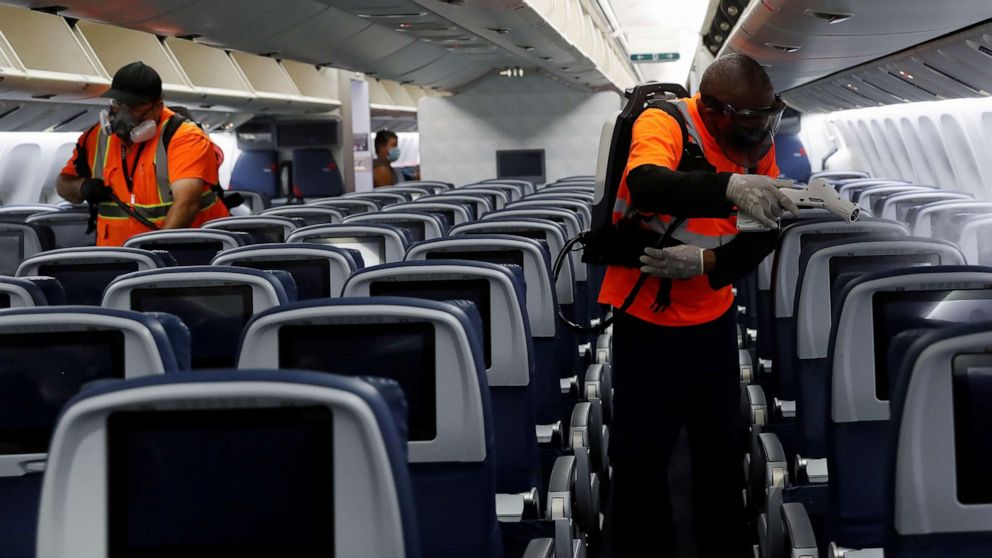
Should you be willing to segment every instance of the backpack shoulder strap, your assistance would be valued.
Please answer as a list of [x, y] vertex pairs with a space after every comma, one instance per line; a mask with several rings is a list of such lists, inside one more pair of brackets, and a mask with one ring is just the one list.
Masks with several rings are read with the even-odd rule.
[[[76, 157], [73, 162], [77, 177], [88, 178], [93, 178], [93, 170], [90, 165], [89, 154], [87, 144], [94, 131], [98, 129], [101, 125], [97, 124], [87, 130], [76, 144]], [[98, 137], [98, 142], [103, 138]], [[99, 144], [96, 149], [99, 151]]]
[[680, 110], [672, 103], [662, 99], [657, 99], [647, 103], [645, 109], [652, 108], [661, 110], [673, 118], [679, 125], [682, 137], [683, 149], [688, 146], [688, 130], [686, 121]]
[[156, 152], [155, 164], [156, 178], [160, 199], [162, 203], [166, 203], [172, 200], [172, 195], [169, 178], [168, 155], [168, 147], [172, 139], [179, 128], [187, 119], [181, 115], [173, 113], [163, 125]]
[[690, 142], [687, 123], [681, 110], [674, 104], [665, 100], [652, 100], [645, 105], [645, 110], [652, 108], [661, 110], [675, 119], [681, 129], [683, 149], [678, 168], [679, 171], [687, 172], [700, 170], [710, 172], [716, 172], [715, 168], [707, 161], [702, 146], [694, 142]]

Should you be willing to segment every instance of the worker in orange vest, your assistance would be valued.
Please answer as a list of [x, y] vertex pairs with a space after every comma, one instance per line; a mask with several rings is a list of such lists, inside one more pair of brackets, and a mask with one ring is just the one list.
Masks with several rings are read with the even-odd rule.
[[153, 230], [198, 227], [209, 220], [229, 215], [218, 184], [219, 161], [214, 144], [200, 127], [164, 106], [161, 79], [155, 70], [141, 62], [134, 62], [119, 69], [113, 77], [111, 89], [102, 96], [111, 98], [109, 110], [101, 112], [101, 121], [81, 135], [71, 158], [58, 176], [57, 189], [60, 196], [73, 203], [87, 202], [96, 209], [97, 246], [120, 246], [133, 235]]
[[784, 108], [762, 66], [749, 57], [734, 54], [719, 58], [704, 72], [697, 96], [673, 101], [662, 110], [644, 109], [633, 125], [631, 147], [614, 209], [614, 223], [626, 217], [659, 237], [668, 236], [661, 248], [645, 247], [640, 268], [610, 265], [598, 301], [621, 309], [643, 273], [650, 275], [624, 312], [617, 312], [613, 334], [614, 413], [610, 449], [614, 472], [612, 534], [614, 557], [675, 556], [676, 550], [668, 481], [668, 464], [681, 432], [685, 427], [692, 456], [693, 506], [697, 548], [701, 557], [742, 557], [747, 555], [746, 518], [742, 500], [743, 423], [740, 410], [739, 364], [734, 298], [730, 284], [750, 271], [775, 247], [775, 232], [738, 234], [734, 210], [769, 226], [785, 211], [798, 212], [798, 208], [778, 189], [790, 183], [781, 181], [771, 142]]

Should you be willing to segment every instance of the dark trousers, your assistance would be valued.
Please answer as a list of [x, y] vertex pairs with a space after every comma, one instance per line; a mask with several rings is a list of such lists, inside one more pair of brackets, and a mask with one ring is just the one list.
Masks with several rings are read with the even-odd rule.
[[733, 308], [718, 319], [702, 325], [686, 327], [663, 327], [620, 314], [614, 324], [613, 341], [614, 420], [611, 430], [610, 453], [614, 469], [613, 492], [613, 542], [615, 558], [674, 556], [676, 545], [668, 482], [668, 467], [675, 444], [684, 426], [687, 432], [692, 461], [693, 520], [699, 558], [736, 558], [746, 555], [746, 518], [743, 503], [743, 440], [735, 312]]

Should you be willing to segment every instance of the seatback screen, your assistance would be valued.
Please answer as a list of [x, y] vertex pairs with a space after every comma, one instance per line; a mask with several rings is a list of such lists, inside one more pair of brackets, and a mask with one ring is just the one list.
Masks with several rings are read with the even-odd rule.
[[93, 381], [111, 378], [123, 378], [125, 370], [124, 334], [119, 331], [13, 333], [0, 335], [0, 454], [42, 453], [47, 451], [49, 442], [58, 414], [65, 403], [79, 392], [83, 385]]
[[829, 267], [831, 290], [831, 300], [836, 302], [845, 285], [852, 280], [864, 274], [906, 268], [931, 266], [940, 265], [939, 254], [904, 254], [902, 255], [879, 255], [843, 256], [830, 258]]
[[138, 271], [138, 262], [75, 263], [70, 262], [65, 264], [52, 263], [39, 266], [38, 275], [55, 277], [61, 284], [65, 292], [66, 304], [91, 305], [100, 306], [105, 289], [113, 280], [122, 275]]
[[52, 229], [55, 239], [55, 248], [86, 247], [95, 246], [95, 233], [86, 234], [87, 224], [85, 221], [72, 220], [60, 220], [50, 219], [43, 222]]
[[277, 225], [251, 224], [241, 224], [241, 225], [229, 227], [228, 230], [246, 232], [251, 236], [255, 244], [277, 243], [281, 243], [285, 242], [285, 228]]
[[322, 371], [350, 376], [379, 376], [397, 381], [404, 392], [408, 405], [409, 439], [413, 441], [433, 440], [437, 435], [436, 414], [436, 375], [434, 326], [429, 323], [377, 323], [373, 324], [338, 324], [286, 325], [279, 329], [279, 367]]
[[181, 319], [189, 329], [191, 338], [191, 364], [194, 369], [213, 368], [231, 368], [235, 366], [238, 347], [242, 330], [253, 314], [252, 287], [247, 285], [146, 288], [136, 288], [131, 293], [131, 309], [142, 312], [163, 312], [175, 315]]
[[18, 267], [24, 258], [23, 233], [19, 232], [0, 232], [0, 275], [14, 276]]
[[524, 260], [524, 256], [521, 250], [454, 250], [450, 251], [433, 251], [427, 253], [426, 259], [430, 260], [449, 259], [457, 259], [486, 262], [497, 264], [516, 265], [523, 268]]
[[480, 315], [483, 331], [485, 365], [487, 369], [491, 367], [492, 357], [492, 334], [489, 280], [484, 279], [468, 279], [462, 280], [414, 281], [376, 281], [370, 284], [370, 296], [396, 296], [418, 298], [440, 301], [454, 300], [459, 299], [473, 302]]
[[281, 270], [289, 272], [292, 276], [296, 285], [298, 300], [305, 300], [329, 297], [331, 290], [330, 265], [327, 260], [319, 259], [268, 259], [264, 260], [245, 260], [232, 262], [237, 266], [263, 270]]
[[992, 504], [992, 454], [989, 450], [992, 445], [992, 372], [992, 354], [960, 354], [953, 359], [952, 383], [954, 414], [955, 460], [956, 464], [957, 500], [963, 504]]
[[0, 308], [11, 308], [11, 297], [9, 293], [0, 293]]
[[209, 265], [216, 254], [223, 249], [222, 243], [213, 241], [201, 242], [162, 242], [143, 242], [140, 247], [147, 250], [163, 250], [169, 252], [180, 266]]
[[893, 340], [901, 333], [909, 330], [934, 329], [953, 324], [974, 323], [992, 320], [992, 290], [975, 289], [965, 290], [879, 292], [874, 294], [872, 299], [875, 371], [875, 392], [878, 399], [884, 401], [889, 399], [890, 389], [899, 370], [890, 370], [889, 363], [900, 359], [898, 355], [890, 354]]
[[313, 558], [334, 556], [334, 478], [333, 414], [324, 406], [214, 410], [150, 411], [117, 411], [107, 419], [108, 557], [153, 557], [286, 556]]
[[383, 220], [383, 224], [391, 225], [406, 230], [409, 234], [409, 238], [411, 242], [424, 241], [426, 234], [424, 221], [408, 220]]
[[364, 262], [364, 267], [369, 267], [382, 264], [386, 261], [385, 244], [385, 239], [380, 236], [364, 236], [360, 237], [324, 237], [307, 239], [305, 242], [336, 246], [355, 250], [359, 252]]

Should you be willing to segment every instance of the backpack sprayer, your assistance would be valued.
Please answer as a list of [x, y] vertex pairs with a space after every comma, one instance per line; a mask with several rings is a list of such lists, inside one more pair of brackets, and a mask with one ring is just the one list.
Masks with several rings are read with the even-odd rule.
[[[801, 208], [818, 208], [825, 209], [842, 218], [845, 222], [850, 223], [857, 220], [860, 215], [861, 209], [858, 205], [841, 197], [829, 184], [826, 180], [819, 178], [814, 178], [806, 188], [784, 188], [779, 191], [783, 193]], [[770, 230], [757, 221], [746, 216], [738, 214], [737, 225], [738, 230], [744, 232], [763, 231]]]

